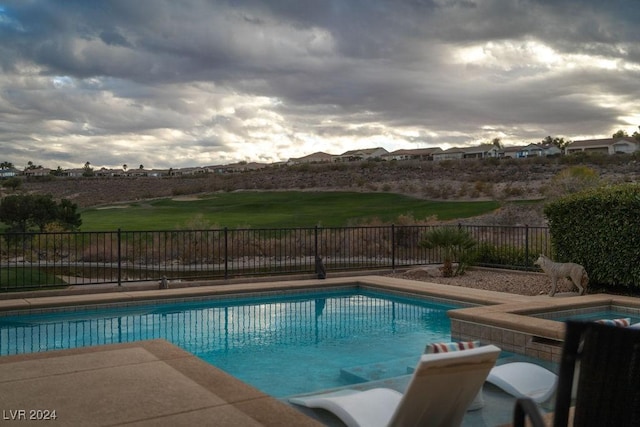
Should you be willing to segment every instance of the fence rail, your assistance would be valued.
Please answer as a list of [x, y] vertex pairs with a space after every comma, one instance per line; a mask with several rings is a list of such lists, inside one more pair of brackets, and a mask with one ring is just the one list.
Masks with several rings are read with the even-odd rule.
[[[424, 249], [419, 244], [424, 234], [435, 226], [392, 226], [326, 228], [235, 229], [143, 231], [25, 233], [7, 233], [0, 235], [0, 291], [96, 284], [167, 280], [226, 279], [233, 277], [297, 274], [318, 274], [318, 259], [327, 271], [407, 268], [411, 266], [442, 263], [443, 254], [440, 249]], [[476, 241], [476, 265], [530, 270], [537, 254], [550, 252], [550, 241], [547, 227], [511, 226], [483, 226], [458, 224], [460, 228], [467, 230]]]

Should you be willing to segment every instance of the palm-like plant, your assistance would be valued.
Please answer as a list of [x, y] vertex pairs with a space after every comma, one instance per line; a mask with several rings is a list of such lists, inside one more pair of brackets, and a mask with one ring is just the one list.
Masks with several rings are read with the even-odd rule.
[[[426, 232], [418, 246], [428, 249], [440, 248], [443, 252], [443, 262], [442, 273], [444, 277], [451, 277], [457, 275], [462, 274], [468, 264], [470, 251], [477, 243], [467, 231], [457, 227], [439, 227]], [[453, 264], [454, 259], [458, 259], [458, 267], [454, 273]]]

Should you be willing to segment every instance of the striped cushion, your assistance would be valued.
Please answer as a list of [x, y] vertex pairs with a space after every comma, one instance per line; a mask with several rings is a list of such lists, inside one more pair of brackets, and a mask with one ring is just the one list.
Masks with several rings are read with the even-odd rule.
[[458, 342], [436, 343], [431, 343], [427, 345], [425, 349], [425, 353], [429, 354], [434, 353], [442, 353], [463, 350], [469, 349], [476, 348], [480, 346], [480, 341], [467, 341], [465, 342]]
[[626, 327], [630, 325], [630, 318], [619, 318], [617, 319], [602, 319], [594, 321], [597, 323], [613, 326]]
[[[443, 353], [476, 348], [481, 346], [479, 341], [467, 341], [465, 342], [456, 342], [434, 343], [428, 344], [425, 349], [425, 353], [429, 354], [438, 353]], [[484, 406], [483, 389], [481, 388], [468, 408], [467, 411], [474, 411], [480, 409]]]

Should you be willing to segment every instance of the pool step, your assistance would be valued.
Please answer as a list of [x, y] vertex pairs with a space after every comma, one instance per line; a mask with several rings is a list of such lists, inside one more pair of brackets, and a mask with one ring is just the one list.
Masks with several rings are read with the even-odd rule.
[[381, 380], [394, 377], [403, 376], [409, 374], [417, 363], [418, 357], [407, 357], [405, 358], [394, 359], [375, 363], [344, 368], [340, 369], [340, 375], [342, 379], [352, 384], [364, 382], [375, 381]]

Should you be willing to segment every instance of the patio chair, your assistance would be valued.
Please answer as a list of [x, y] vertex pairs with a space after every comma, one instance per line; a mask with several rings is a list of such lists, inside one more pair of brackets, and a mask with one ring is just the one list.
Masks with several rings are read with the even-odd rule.
[[404, 426], [428, 425], [433, 426], [456, 426], [460, 425], [468, 407], [477, 395], [500, 352], [499, 347], [489, 345], [470, 349], [444, 353], [425, 354], [421, 357], [404, 394], [392, 389], [378, 388], [363, 391], [351, 390], [341, 390], [336, 392], [293, 398], [289, 402], [312, 408], [321, 408], [332, 412], [349, 427]]
[[[613, 426], [620, 427], [640, 425], [640, 330], [591, 322], [568, 321], [559, 372], [553, 426], [568, 426], [569, 415], [572, 410], [573, 426]], [[532, 399], [524, 398], [516, 401], [513, 423], [515, 427], [524, 426], [527, 416], [535, 427], [545, 425], [541, 415]]]
[[527, 362], [510, 362], [494, 367], [490, 372], [486, 381], [496, 386], [509, 394], [518, 398], [529, 398], [538, 404], [543, 404], [551, 401], [555, 394], [557, 381], [557, 375], [549, 370], [536, 364]]

